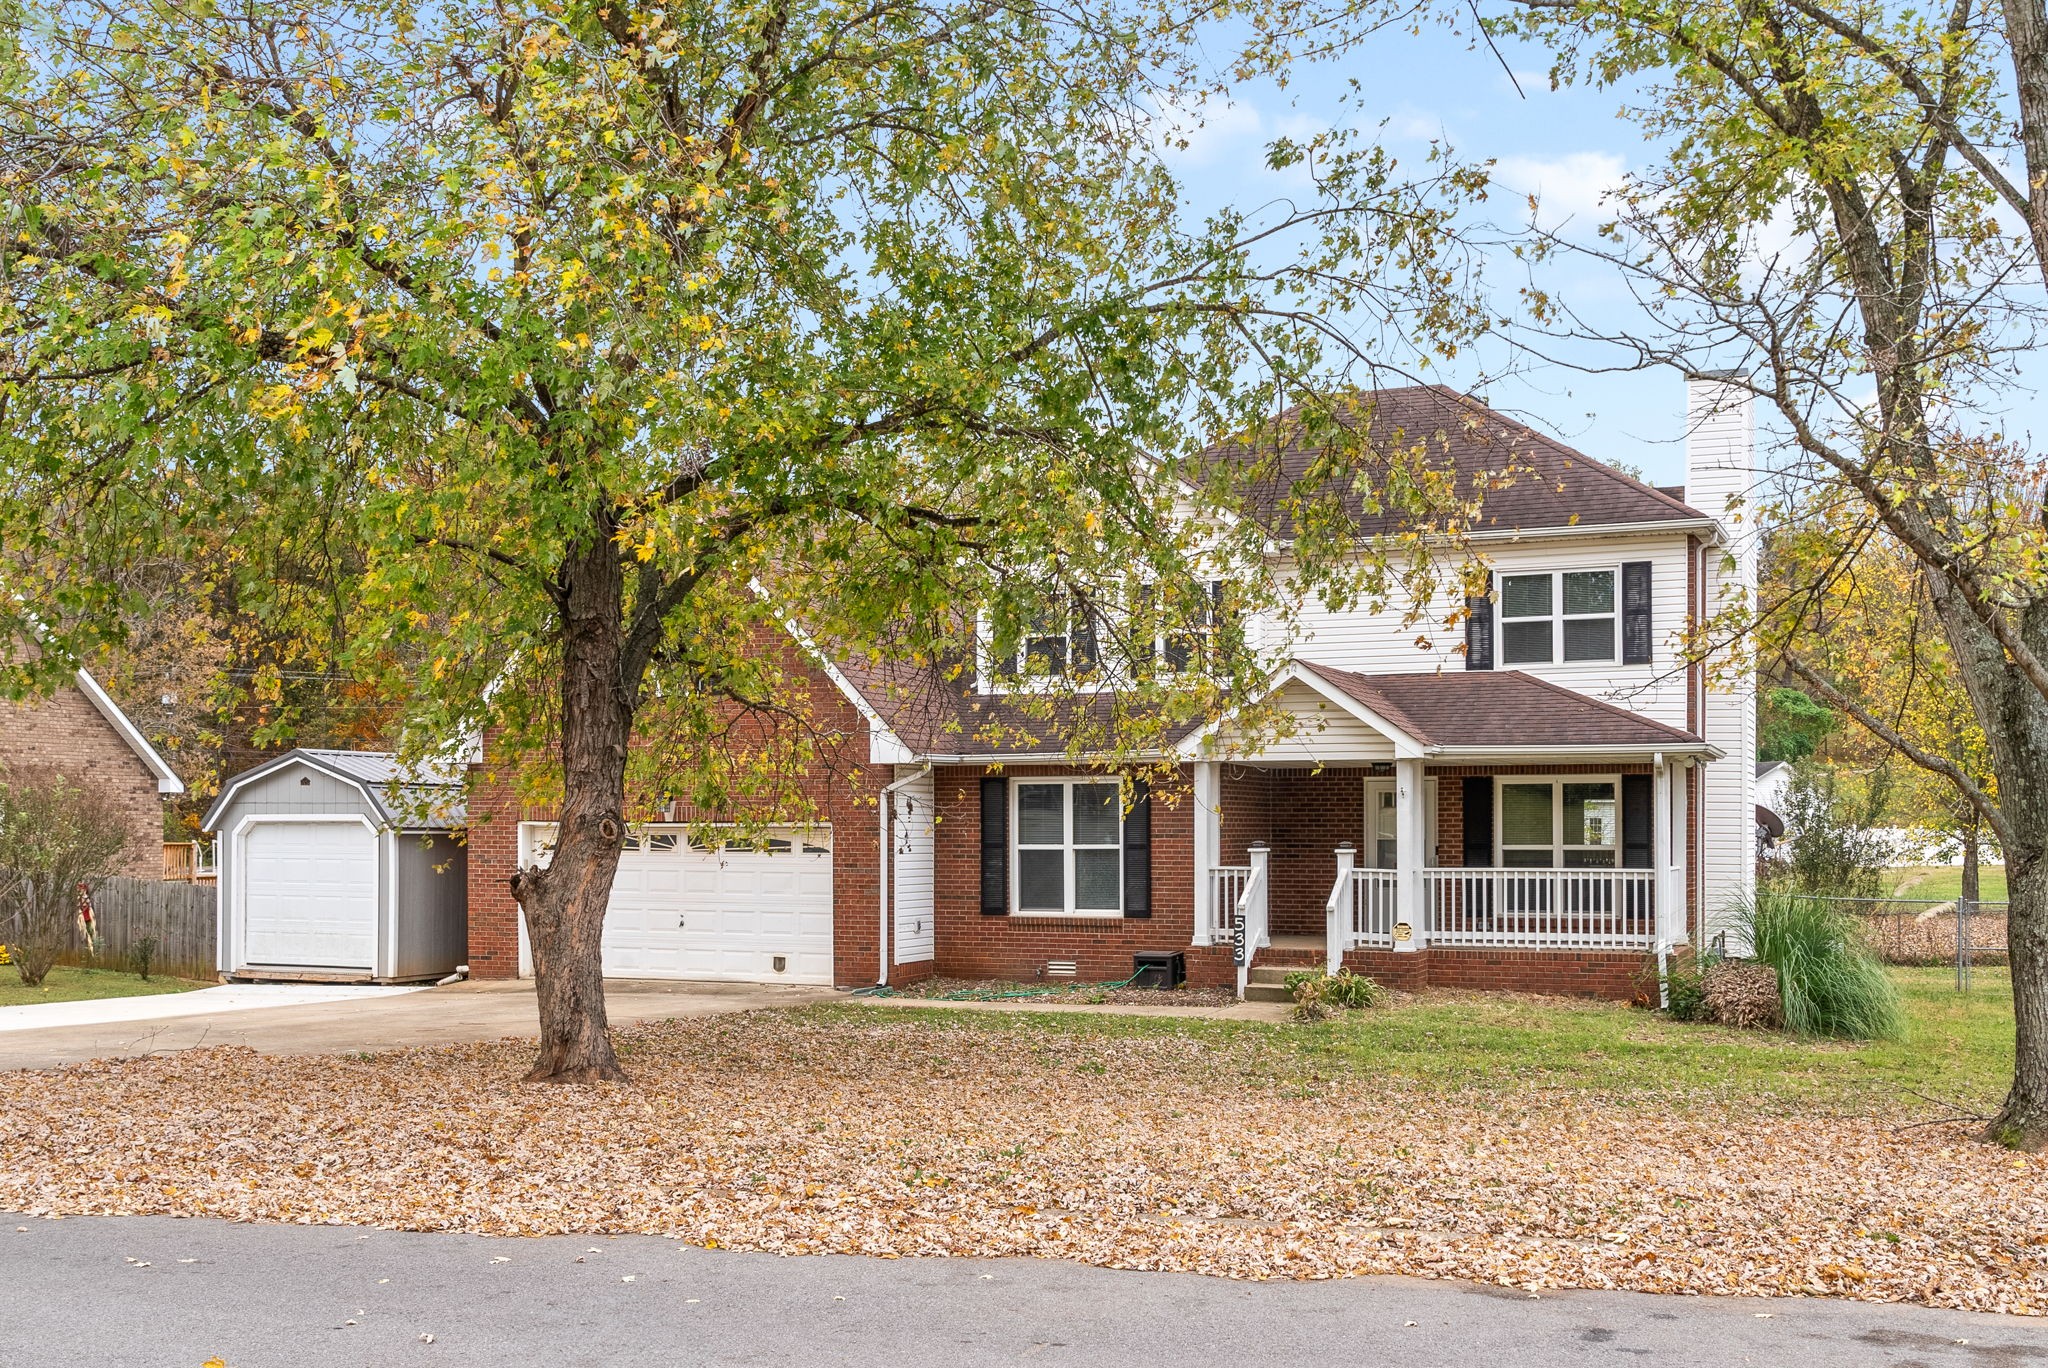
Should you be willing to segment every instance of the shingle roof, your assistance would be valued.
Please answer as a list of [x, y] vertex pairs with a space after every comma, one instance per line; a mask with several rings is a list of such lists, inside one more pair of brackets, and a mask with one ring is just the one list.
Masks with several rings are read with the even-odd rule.
[[1300, 665], [1426, 746], [1465, 749], [1573, 746], [1589, 749], [1653, 750], [1662, 747], [1699, 746], [1702, 739], [1686, 731], [1520, 671], [1490, 671], [1365, 675], [1301, 660]]
[[[1465, 671], [1367, 675], [1307, 661], [1294, 662], [1426, 747], [1459, 750], [1577, 747], [1592, 751], [1650, 751], [1701, 747], [1701, 738], [1681, 729], [1519, 671]], [[1064, 701], [1051, 718], [1032, 714], [1010, 697], [972, 694], [968, 681], [946, 681], [940, 671], [897, 665], [839, 661], [834, 664], [880, 720], [912, 752], [926, 756], [984, 757], [1063, 754], [1075, 723], [1095, 727], [1107, 722], [1120, 701], [1111, 695], [1082, 695]], [[1199, 728], [1194, 723], [1172, 729], [1162, 740], [1176, 743]]]
[[[1353, 421], [1364, 420], [1368, 450], [1382, 453], [1421, 447], [1431, 468], [1454, 473], [1457, 498], [1479, 498], [1481, 509], [1468, 531], [1490, 532], [1688, 522], [1706, 517], [1671, 494], [1637, 480], [1445, 386], [1416, 386], [1359, 393]], [[1249, 495], [1256, 513], [1283, 536], [1293, 532], [1288, 497], [1319, 451], [1304, 431], [1300, 408], [1282, 414], [1272, 432], [1251, 441], [1224, 441], [1210, 448], [1203, 459], [1256, 467]], [[1417, 516], [1367, 510], [1354, 479], [1342, 476], [1341, 503], [1362, 536], [1382, 535], [1414, 526]]]
[[459, 766], [436, 767], [431, 764], [405, 771], [393, 753], [307, 748], [295, 748], [229, 779], [203, 819], [204, 829], [213, 831], [237, 787], [293, 763], [303, 763], [363, 786], [378, 814], [393, 826], [408, 830], [455, 830], [465, 826], [464, 776]]

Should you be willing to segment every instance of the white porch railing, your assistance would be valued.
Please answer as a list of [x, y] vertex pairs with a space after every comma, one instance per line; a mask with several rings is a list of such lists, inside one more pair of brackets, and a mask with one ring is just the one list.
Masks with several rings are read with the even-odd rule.
[[1423, 900], [1430, 943], [1438, 945], [1568, 949], [1640, 948], [1652, 945], [1656, 930], [1654, 869], [1447, 869], [1422, 870]]
[[1388, 949], [1394, 946], [1394, 928], [1398, 919], [1399, 871], [1374, 868], [1352, 870], [1352, 892], [1351, 943], [1354, 947]]
[[1220, 866], [1209, 869], [1210, 893], [1209, 905], [1214, 920], [1209, 939], [1211, 943], [1229, 941], [1235, 922], [1237, 906], [1252, 872], [1250, 866]]

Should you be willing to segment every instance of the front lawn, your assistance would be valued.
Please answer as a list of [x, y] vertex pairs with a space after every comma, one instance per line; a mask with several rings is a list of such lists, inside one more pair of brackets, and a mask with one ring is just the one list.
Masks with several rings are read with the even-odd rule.
[[[2013, 1067], [2013, 1021], [2008, 970], [1978, 967], [1971, 993], [1958, 994], [1949, 968], [1900, 967], [1889, 971], [1900, 986], [1911, 1028], [1905, 1041], [1862, 1044], [1799, 1041], [1784, 1035], [1673, 1022], [1652, 1013], [1606, 1002], [1504, 995], [1423, 994], [1386, 1009], [1345, 1015], [1317, 1025], [1283, 1027], [1225, 1020], [1069, 1014], [1031, 1016], [1034, 1031], [1085, 1038], [1181, 1037], [1208, 1042], [1259, 1041], [1270, 1047], [1265, 1066], [1282, 1085], [1322, 1076], [1406, 1082], [1441, 1088], [1590, 1090], [1642, 1099], [1709, 1096], [1734, 1101], [1847, 1110], [1921, 1109], [1933, 1097], [1988, 1115], [2004, 1095]], [[905, 1021], [930, 1023], [943, 1014], [950, 1029], [1001, 1031], [1017, 1024], [1022, 1013], [940, 1013], [905, 1010]], [[813, 1009], [845, 1020], [886, 1008], [848, 1005]]]
[[181, 992], [213, 985], [198, 981], [155, 975], [145, 982], [133, 973], [66, 966], [54, 967], [38, 987], [31, 988], [23, 984], [12, 965], [0, 966], [0, 1007], [52, 1002], [78, 1001]]
[[650, 1233], [705, 1247], [886, 1256], [1028, 1256], [1249, 1278], [1312, 1278], [1388, 1273], [1468, 1279], [1517, 1289], [1614, 1288], [1691, 1294], [1830, 1295], [2048, 1315], [2048, 1160], [1983, 1145], [1914, 1092], [1988, 1099], [2001, 1067], [2000, 1010], [1987, 988], [1965, 1001], [1944, 995], [1939, 973], [1905, 971], [1916, 1036], [1899, 1047], [1811, 1044], [1671, 1023], [1644, 1011], [1532, 998], [1430, 996], [1334, 1023], [1308, 1025], [837, 1004], [654, 1024], [615, 1032], [630, 1085], [521, 1086], [532, 1045], [506, 1041], [321, 1059], [221, 1047], [0, 1076], [0, 1212], [178, 1215], [492, 1233]]
[[[1962, 872], [1960, 866], [1911, 866], [1892, 869], [1890, 891], [1892, 897], [1916, 900], [1952, 901], [1961, 896]], [[2004, 866], [1985, 865], [1980, 868], [1979, 899], [1988, 902], [2005, 902], [2008, 891]]]

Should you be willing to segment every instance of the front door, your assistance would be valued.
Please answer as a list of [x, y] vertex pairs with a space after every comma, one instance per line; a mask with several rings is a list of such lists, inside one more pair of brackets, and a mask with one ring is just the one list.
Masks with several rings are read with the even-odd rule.
[[1373, 779], [1366, 782], [1366, 821], [1365, 844], [1361, 860], [1363, 866], [1387, 870], [1397, 869], [1398, 834], [1396, 782], [1391, 779]]

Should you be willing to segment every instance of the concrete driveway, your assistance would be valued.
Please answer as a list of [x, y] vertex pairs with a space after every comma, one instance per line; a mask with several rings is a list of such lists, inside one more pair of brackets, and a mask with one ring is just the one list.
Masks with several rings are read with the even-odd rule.
[[[0, 1032], [0, 1070], [33, 1069], [99, 1058], [125, 1057], [211, 1045], [241, 1045], [265, 1052], [293, 1054], [351, 1053], [412, 1046], [538, 1036], [538, 1016], [531, 981], [471, 981], [440, 988], [276, 1007], [238, 1008], [155, 1020], [96, 1022]], [[608, 1011], [614, 1025], [800, 1005], [841, 996], [832, 989], [611, 979], [607, 984]]]

